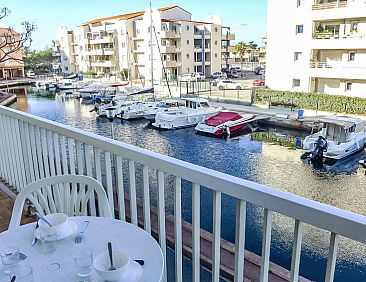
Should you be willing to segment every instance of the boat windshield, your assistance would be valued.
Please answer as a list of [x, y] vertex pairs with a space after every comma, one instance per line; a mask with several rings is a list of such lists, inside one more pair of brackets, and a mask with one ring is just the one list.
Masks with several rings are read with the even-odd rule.
[[327, 124], [326, 129], [326, 139], [334, 141], [339, 141], [337, 142], [342, 143], [347, 142], [347, 135], [343, 127], [340, 126], [335, 124]]
[[202, 102], [200, 103], [201, 107], [205, 108], [209, 108], [210, 107], [207, 102]]

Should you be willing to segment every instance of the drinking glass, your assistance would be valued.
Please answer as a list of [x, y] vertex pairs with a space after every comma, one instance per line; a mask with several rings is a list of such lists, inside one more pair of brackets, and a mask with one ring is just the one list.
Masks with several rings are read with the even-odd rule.
[[31, 266], [20, 266], [11, 270], [9, 277], [10, 276], [11, 279], [14, 276], [16, 276], [16, 282], [33, 282], [34, 280], [33, 275], [33, 271]]
[[90, 249], [86, 248], [82, 249], [78, 249], [74, 257], [75, 264], [77, 268], [77, 273], [80, 277], [84, 277], [89, 276], [92, 270], [93, 261], [92, 252]]
[[0, 252], [0, 255], [2, 263], [3, 264], [5, 273], [10, 273], [11, 270], [16, 267], [16, 266], [20, 259], [19, 254], [19, 250], [17, 247], [13, 246], [2, 249]]
[[56, 250], [57, 246], [57, 233], [54, 229], [50, 228], [42, 228], [40, 231], [40, 239], [42, 243], [43, 252], [46, 253], [50, 253]]

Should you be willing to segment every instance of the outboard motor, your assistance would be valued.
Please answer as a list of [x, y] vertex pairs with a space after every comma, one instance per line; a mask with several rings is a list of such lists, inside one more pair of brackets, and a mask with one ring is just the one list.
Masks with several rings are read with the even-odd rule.
[[319, 136], [317, 141], [314, 142], [315, 148], [314, 146], [314, 150], [311, 153], [311, 160], [314, 161], [318, 161], [323, 159], [323, 154], [326, 150], [327, 152], [327, 146], [328, 146], [326, 138], [322, 137], [324, 136]]

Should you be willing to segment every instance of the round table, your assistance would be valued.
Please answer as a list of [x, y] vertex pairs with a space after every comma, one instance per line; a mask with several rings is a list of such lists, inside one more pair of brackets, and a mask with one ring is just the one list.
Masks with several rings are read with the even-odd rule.
[[[142, 267], [143, 271], [143, 277], [142, 281], [161, 281], [164, 267], [164, 261], [162, 252], [156, 241], [144, 230], [136, 226], [123, 221], [109, 218], [99, 217], [71, 217], [68, 219], [75, 222], [79, 229], [84, 220], [88, 220], [89, 224], [82, 243], [78, 244], [75, 243], [75, 234], [69, 237], [58, 241], [56, 251], [48, 254], [43, 254], [41, 244], [39, 240], [33, 247], [30, 247], [33, 237], [33, 233], [35, 229], [35, 223], [23, 225], [16, 229], [0, 233], [0, 249], [9, 246], [17, 246], [21, 252], [28, 257], [20, 263], [32, 266], [34, 278], [34, 282], [43, 281], [61, 282], [70, 281], [102, 281], [93, 270], [89, 280], [78, 277], [76, 273], [76, 268], [73, 256], [77, 248], [91, 248], [94, 257], [100, 253], [107, 251], [107, 243], [112, 242], [114, 250], [121, 250], [126, 252], [130, 255], [131, 259], [143, 259], [145, 263]], [[46, 270], [48, 266], [54, 263], [60, 264], [60, 268], [55, 271]], [[0, 278], [0, 282], [9, 281], [9, 277], [1, 271]]]

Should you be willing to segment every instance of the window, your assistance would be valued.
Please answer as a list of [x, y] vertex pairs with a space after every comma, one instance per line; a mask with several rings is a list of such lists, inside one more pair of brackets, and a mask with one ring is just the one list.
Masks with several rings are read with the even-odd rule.
[[187, 68], [187, 73], [191, 72], [190, 71], [190, 68]]
[[302, 0], [297, 0], [297, 7], [300, 7], [302, 4]]
[[304, 33], [303, 32], [303, 25], [296, 25], [296, 34]]
[[352, 82], [346, 82], [346, 86], [345, 84], [346, 88], [345, 86], [346, 89], [344, 90], [349, 91], [353, 90], [352, 89]]
[[188, 30], [189, 32], [189, 28], [190, 29], [188, 25], [186, 27], [187, 32]]
[[217, 33], [218, 32], [218, 28], [216, 26], [215, 28], [215, 32]]
[[190, 54], [186, 54], [186, 57], [188, 60], [190, 56], [188, 55]]
[[218, 45], [218, 41], [216, 39], [215, 44], [216, 45]]
[[217, 52], [216, 54], [215, 52], [215, 58], [219, 57], [218, 56]]
[[294, 60], [295, 62], [299, 60], [302, 54], [302, 52], [294, 52]]
[[125, 48], [126, 47], [126, 43], [123, 42], [122, 44], [122, 48]]
[[187, 42], [187, 45], [189, 45], [189, 40], [185, 41]]
[[300, 85], [300, 79], [293, 79], [292, 86], [293, 87], [299, 87]]
[[356, 52], [352, 51], [353, 52], [349, 52], [348, 61], [354, 61], [355, 59]]
[[65, 67], [65, 71], [68, 71], [68, 67]]

